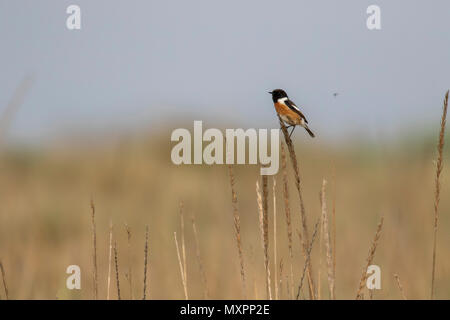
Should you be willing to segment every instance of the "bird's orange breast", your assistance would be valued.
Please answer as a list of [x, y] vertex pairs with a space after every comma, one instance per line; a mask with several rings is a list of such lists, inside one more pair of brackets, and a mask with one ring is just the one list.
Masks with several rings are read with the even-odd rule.
[[301, 117], [295, 112], [290, 109], [287, 105], [278, 102], [274, 104], [277, 112], [283, 120], [291, 125], [297, 125], [301, 124]]

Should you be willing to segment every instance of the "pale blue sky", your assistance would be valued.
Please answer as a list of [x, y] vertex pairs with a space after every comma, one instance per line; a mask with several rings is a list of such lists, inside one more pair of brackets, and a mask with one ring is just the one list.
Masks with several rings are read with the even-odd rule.
[[[303, 109], [312, 127], [325, 139], [355, 135], [377, 139], [389, 137], [400, 130], [420, 130], [438, 122], [444, 93], [450, 86], [450, 0], [421, 1], [401, 0], [292, 1], [192, 0], [187, 1], [91, 0], [0, 0], [0, 111], [6, 106], [18, 84], [29, 73], [35, 74], [35, 83], [15, 119], [10, 130], [10, 138], [34, 142], [56, 134], [80, 130], [115, 130], [142, 127], [152, 128], [175, 118], [181, 118], [176, 124], [190, 128], [194, 119], [206, 121], [205, 127], [228, 119], [243, 127], [273, 127], [277, 126], [268, 90], [280, 87], [286, 89], [291, 98]], [[66, 9], [69, 4], [78, 4], [82, 11], [82, 31], [70, 31], [65, 28]], [[371, 3], [381, 6], [382, 31], [369, 31], [366, 27], [366, 9]], [[340, 93], [337, 98], [332, 97], [334, 92]]]

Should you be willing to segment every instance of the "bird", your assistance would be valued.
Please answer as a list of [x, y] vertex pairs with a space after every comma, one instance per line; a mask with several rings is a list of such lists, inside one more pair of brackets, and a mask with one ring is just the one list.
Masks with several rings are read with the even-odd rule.
[[298, 125], [304, 128], [313, 139], [315, 135], [309, 128], [307, 119], [292, 100], [290, 100], [287, 94], [284, 90], [280, 89], [276, 89], [267, 93], [272, 94], [272, 99], [277, 113], [285, 123], [289, 125], [286, 129], [293, 127], [289, 135], [289, 139], [290, 138], [297, 125]]

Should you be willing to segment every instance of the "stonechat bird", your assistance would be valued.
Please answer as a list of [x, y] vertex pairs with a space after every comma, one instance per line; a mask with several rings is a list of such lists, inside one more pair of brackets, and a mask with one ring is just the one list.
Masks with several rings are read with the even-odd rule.
[[276, 89], [268, 93], [272, 95], [272, 98], [276, 111], [283, 121], [289, 125], [287, 128], [293, 127], [289, 136], [290, 138], [296, 126], [298, 125], [304, 128], [308, 133], [311, 137], [315, 137], [314, 133], [309, 129], [307, 119], [295, 104], [294, 102], [289, 99], [287, 94], [284, 90], [280, 89]]

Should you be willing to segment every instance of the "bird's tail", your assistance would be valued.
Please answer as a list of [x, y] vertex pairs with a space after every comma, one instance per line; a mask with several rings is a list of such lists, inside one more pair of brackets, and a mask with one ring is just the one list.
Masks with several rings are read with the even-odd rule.
[[315, 136], [315, 134], [308, 128], [310, 127], [305, 126], [305, 129], [312, 138], [316, 137]]

